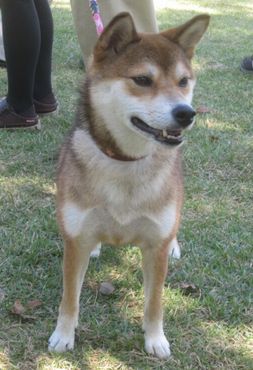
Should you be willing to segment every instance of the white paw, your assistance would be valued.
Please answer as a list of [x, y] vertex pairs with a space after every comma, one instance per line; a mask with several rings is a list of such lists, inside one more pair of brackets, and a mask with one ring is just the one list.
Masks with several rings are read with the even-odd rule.
[[91, 253], [90, 256], [92, 258], [98, 258], [100, 254], [101, 250], [101, 243], [99, 243]]
[[52, 352], [57, 352], [61, 353], [74, 348], [74, 334], [75, 336], [74, 330], [71, 330], [67, 331], [56, 327], [55, 331], [52, 334], [49, 340], [48, 345], [48, 350]]
[[168, 359], [171, 353], [170, 350], [170, 346], [168, 341], [163, 333], [159, 334], [154, 335], [149, 335], [145, 334], [145, 348], [146, 352], [157, 357], [161, 359]]
[[173, 239], [171, 243], [170, 244], [170, 249], [169, 253], [170, 257], [174, 258], [175, 259], [180, 259], [181, 257], [181, 250], [179, 245], [177, 239]]

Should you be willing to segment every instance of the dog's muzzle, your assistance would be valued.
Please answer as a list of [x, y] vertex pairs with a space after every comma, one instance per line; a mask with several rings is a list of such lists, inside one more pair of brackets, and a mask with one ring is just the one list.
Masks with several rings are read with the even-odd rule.
[[145, 133], [150, 135], [157, 141], [164, 144], [171, 145], [178, 145], [183, 142], [182, 131], [184, 129], [191, 125], [194, 121], [194, 116], [195, 118], [196, 113], [189, 105], [183, 104], [178, 104], [172, 111], [172, 116], [174, 121], [173, 124], [174, 128], [169, 128], [161, 129], [155, 128], [147, 124], [141, 119], [139, 117], [133, 116], [131, 117], [131, 121], [134, 126]]
[[155, 140], [161, 143], [171, 145], [177, 145], [183, 142], [183, 138], [181, 135], [181, 129], [159, 129], [152, 127], [148, 125], [142, 120], [135, 116], [130, 118], [132, 119], [131, 120], [132, 124], [140, 130], [146, 133], [146, 134], [150, 134]]

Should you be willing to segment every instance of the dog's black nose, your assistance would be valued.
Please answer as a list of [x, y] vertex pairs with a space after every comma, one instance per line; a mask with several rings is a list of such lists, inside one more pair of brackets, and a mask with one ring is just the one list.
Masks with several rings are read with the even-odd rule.
[[172, 114], [176, 122], [177, 123], [182, 127], [186, 127], [190, 125], [194, 121], [194, 117], [196, 114], [196, 113], [189, 105], [183, 104], [179, 104], [172, 110]]

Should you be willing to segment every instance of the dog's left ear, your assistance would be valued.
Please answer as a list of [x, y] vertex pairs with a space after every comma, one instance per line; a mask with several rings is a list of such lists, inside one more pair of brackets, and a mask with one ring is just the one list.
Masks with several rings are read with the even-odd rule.
[[130, 14], [126, 12], [122, 12], [112, 19], [112, 20], [107, 26], [99, 38], [95, 46], [94, 51], [94, 61], [99, 61], [104, 59], [107, 57], [112, 56], [114, 57], [119, 54], [130, 44], [139, 41], [140, 39], [139, 35], [138, 35], [132, 18]]
[[195, 48], [197, 43], [199, 42], [207, 28], [211, 17], [207, 14], [203, 14], [193, 18], [189, 21], [179, 27], [168, 30], [161, 33], [163, 36], [176, 43], [180, 45], [189, 59], [193, 58]]

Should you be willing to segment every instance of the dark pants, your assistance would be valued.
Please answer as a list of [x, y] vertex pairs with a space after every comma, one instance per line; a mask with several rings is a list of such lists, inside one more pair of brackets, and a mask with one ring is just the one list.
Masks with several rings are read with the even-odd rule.
[[3, 32], [3, 36], [7, 68], [8, 84], [8, 89], [7, 100], [17, 113], [22, 113], [33, 106], [33, 99], [40, 100], [52, 94], [51, 77], [52, 44], [53, 42], [53, 21], [51, 11], [47, 0], [0, 0], [2, 14]]

